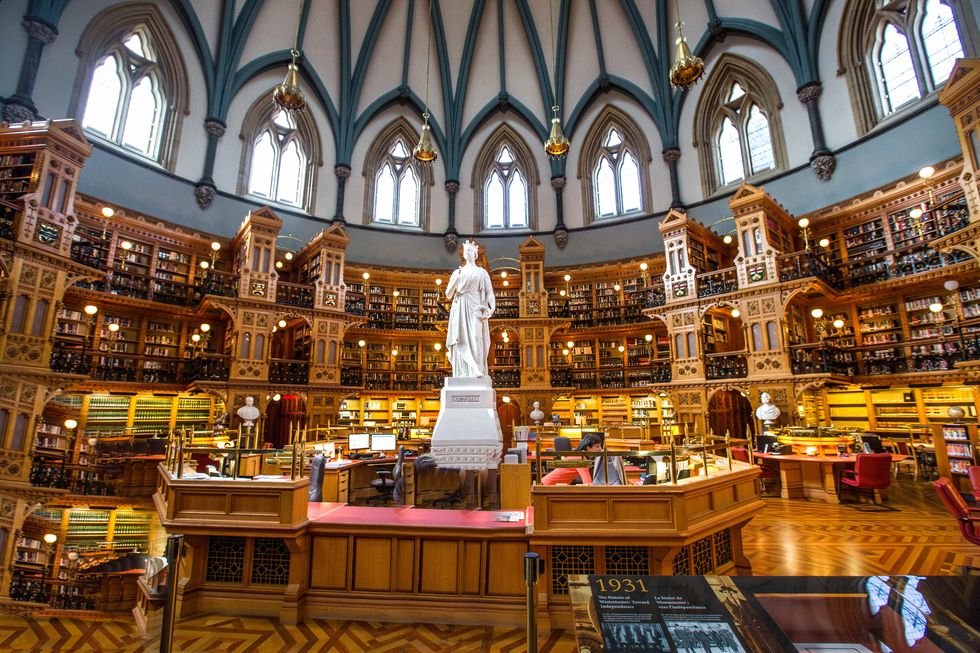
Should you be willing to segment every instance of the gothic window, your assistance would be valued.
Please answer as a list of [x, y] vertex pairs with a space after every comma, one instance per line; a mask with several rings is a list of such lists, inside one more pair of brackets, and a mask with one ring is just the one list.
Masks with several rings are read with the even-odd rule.
[[411, 154], [413, 145], [419, 138], [407, 120], [398, 118], [379, 133], [368, 150], [364, 166], [365, 186], [365, 222], [404, 228], [427, 228], [429, 192], [432, 182], [432, 167], [418, 165]]
[[625, 142], [619, 129], [614, 126], [609, 128], [603, 141], [598, 160], [593, 168], [596, 210], [596, 217], [601, 219], [639, 212], [642, 208], [639, 165], [635, 156]]
[[782, 135], [779, 112], [781, 105], [774, 82], [768, 74], [752, 62], [726, 53], [719, 60], [699, 101], [695, 119], [695, 137], [698, 147], [702, 173], [702, 185], [706, 196], [728, 186], [786, 166], [786, 155]]
[[376, 222], [405, 226], [420, 226], [420, 212], [421, 184], [408, 146], [400, 139], [396, 139], [388, 149], [387, 155], [375, 177], [374, 215], [372, 219]]
[[156, 162], [173, 171], [180, 123], [188, 108], [188, 84], [180, 51], [168, 26], [157, 8], [148, 4], [134, 4], [110, 8], [97, 15], [85, 29], [78, 46], [80, 56], [78, 78], [71, 102], [70, 111], [90, 135], [114, 143], [127, 151]]
[[94, 71], [82, 120], [83, 126], [105, 138], [121, 144], [147, 157], [155, 159], [159, 148], [160, 128], [160, 117], [165, 107], [166, 100], [160, 92], [159, 74], [155, 56], [150, 48], [146, 38], [140, 31], [134, 31], [106, 54]]
[[520, 135], [507, 124], [499, 126], [487, 139], [476, 158], [471, 179], [474, 192], [474, 230], [533, 229], [537, 227], [536, 218], [536, 189], [538, 178], [533, 155]]
[[491, 229], [525, 228], [529, 226], [528, 193], [528, 184], [525, 177], [509, 147], [505, 144], [500, 149], [494, 160], [494, 164], [484, 184], [484, 228]]
[[639, 128], [622, 111], [610, 106], [597, 118], [585, 140], [580, 166], [579, 176], [583, 179], [584, 202], [587, 222], [641, 214], [651, 210], [652, 201], [649, 185], [649, 147]]
[[248, 180], [248, 194], [296, 206], [301, 206], [305, 188], [306, 157], [301, 149], [299, 133], [295, 125], [295, 118], [280, 110], [254, 141]]
[[839, 38], [839, 60], [849, 84], [859, 131], [864, 134], [882, 119], [928, 96], [944, 85], [957, 58], [963, 57], [974, 41], [976, 30], [968, 3], [958, 0], [880, 0], [874, 3], [852, 1], [845, 6]]
[[313, 208], [316, 173], [320, 165], [320, 139], [310, 110], [293, 114], [278, 110], [268, 99], [271, 91], [259, 97], [246, 114], [242, 128], [243, 149], [239, 181], [239, 194], [245, 194], [295, 207], [311, 212]]

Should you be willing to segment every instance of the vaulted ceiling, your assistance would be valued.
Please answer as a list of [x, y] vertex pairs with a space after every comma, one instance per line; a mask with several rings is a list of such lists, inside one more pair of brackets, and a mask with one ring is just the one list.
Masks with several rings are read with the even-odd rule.
[[[194, 53], [206, 83], [208, 117], [224, 121], [237, 94], [250, 80], [270, 70], [284, 70], [294, 43], [303, 54], [302, 72], [310, 95], [324, 110], [336, 144], [336, 163], [349, 163], [359, 136], [375, 115], [394, 103], [411, 104], [420, 114], [425, 104], [427, 76], [434, 129], [448, 180], [458, 178], [463, 154], [479, 126], [496, 112], [507, 111], [523, 120], [542, 140], [547, 136], [551, 105], [557, 101], [570, 136], [579, 129], [583, 113], [603, 92], [614, 89], [635, 99], [650, 115], [665, 149], [678, 146], [680, 118], [687, 93], [671, 88], [667, 79], [674, 52], [676, 14], [673, 0], [431, 0], [422, 0], [168, 0], [193, 43]], [[694, 52], [705, 58], [726, 36], [735, 35], [759, 43], [785, 61], [798, 87], [819, 80], [817, 49], [832, 0], [679, 0], [680, 10]]]

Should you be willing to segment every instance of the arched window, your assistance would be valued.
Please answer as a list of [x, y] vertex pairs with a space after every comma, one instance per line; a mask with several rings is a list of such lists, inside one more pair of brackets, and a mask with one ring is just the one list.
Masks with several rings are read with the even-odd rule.
[[238, 192], [243, 195], [250, 195], [267, 201], [278, 202], [312, 212], [317, 169], [323, 164], [320, 160], [320, 139], [310, 109], [295, 114], [278, 110], [268, 99], [272, 90], [259, 97], [250, 108], [243, 121], [241, 136], [243, 143]]
[[956, 59], [975, 49], [976, 29], [969, 3], [962, 0], [879, 0], [875, 2], [849, 0], [844, 9], [838, 41], [839, 66], [847, 78], [859, 132], [866, 133], [884, 118], [926, 97], [945, 84]]
[[406, 120], [399, 118], [379, 133], [370, 147], [365, 160], [365, 222], [409, 228], [415, 227], [426, 229], [428, 220], [429, 189], [432, 183], [432, 167], [418, 165], [410, 153], [418, 137]]
[[112, 7], [97, 15], [85, 29], [78, 46], [80, 56], [78, 79], [69, 109], [89, 134], [117, 144], [126, 150], [158, 162], [173, 171], [180, 123], [188, 108], [188, 84], [179, 49], [167, 24], [157, 8], [148, 3]]
[[533, 155], [520, 135], [508, 125], [501, 125], [490, 135], [476, 158], [472, 178], [474, 193], [475, 230], [536, 229], [536, 188], [538, 181]]
[[725, 54], [719, 59], [698, 102], [695, 119], [695, 136], [702, 173], [702, 187], [706, 195], [772, 170], [785, 169], [787, 160], [780, 119], [781, 104], [775, 84], [770, 76], [753, 62], [731, 54]]
[[403, 226], [420, 226], [420, 182], [415, 170], [415, 164], [409, 149], [401, 139], [396, 139], [388, 149], [386, 160], [382, 164], [375, 177], [374, 212], [372, 221]]
[[607, 106], [593, 124], [585, 140], [580, 160], [579, 177], [583, 182], [583, 205], [586, 211], [586, 222], [641, 214], [652, 210], [649, 174], [650, 153], [648, 144], [640, 129], [625, 113], [614, 107]]

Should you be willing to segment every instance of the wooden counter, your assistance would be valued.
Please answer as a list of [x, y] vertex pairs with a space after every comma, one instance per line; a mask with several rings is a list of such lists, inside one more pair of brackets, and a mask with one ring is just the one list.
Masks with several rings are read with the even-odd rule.
[[[755, 453], [754, 458], [764, 460], [778, 466], [780, 475], [780, 493], [782, 498], [795, 499], [812, 499], [823, 500], [829, 503], [839, 504], [839, 479], [841, 470], [854, 466], [855, 456], [842, 457], [835, 455], [831, 456], [779, 455]], [[906, 456], [892, 454], [893, 463], [904, 460]], [[875, 491], [883, 499], [887, 499], [887, 491]]]
[[[539, 582], [541, 628], [570, 623], [566, 578], [573, 573], [636, 573], [651, 574], [750, 573], [750, 565], [742, 553], [741, 529], [760, 508], [757, 466], [736, 463], [732, 469], [660, 486], [534, 486], [531, 509], [513, 513], [347, 505], [339, 502], [305, 503], [308, 480], [173, 479], [163, 468], [155, 501], [166, 531], [185, 535], [185, 553], [177, 592], [181, 616], [206, 613], [277, 616], [283, 623], [295, 623], [304, 617], [521, 626], [525, 615], [522, 556], [533, 549], [544, 557], [546, 570]], [[336, 469], [370, 469], [365, 460]]]

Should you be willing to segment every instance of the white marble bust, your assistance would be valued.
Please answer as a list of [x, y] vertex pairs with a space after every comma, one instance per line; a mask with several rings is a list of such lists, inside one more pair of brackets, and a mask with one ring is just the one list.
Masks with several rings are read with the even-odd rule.
[[532, 403], [532, 409], [529, 414], [530, 419], [537, 425], [541, 423], [545, 417], [544, 412], [540, 408], [540, 402], [536, 401]]
[[254, 406], [254, 397], [250, 396], [245, 398], [245, 405], [239, 408], [237, 412], [238, 417], [242, 420], [243, 424], [246, 428], [251, 428], [260, 415], [260, 412], [258, 408]]
[[780, 417], [781, 411], [778, 407], [771, 403], [771, 397], [769, 393], [764, 391], [760, 394], [761, 403], [757, 408], [755, 412], [756, 417], [768, 425], [774, 422]]

